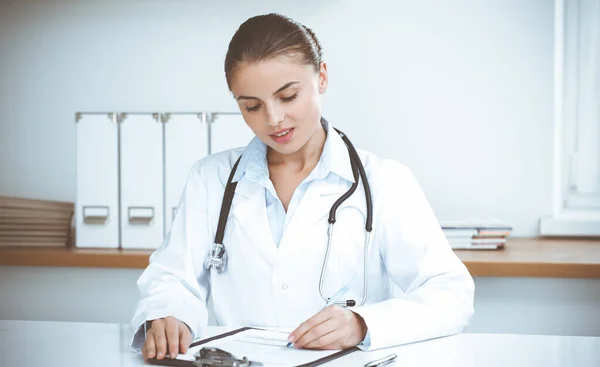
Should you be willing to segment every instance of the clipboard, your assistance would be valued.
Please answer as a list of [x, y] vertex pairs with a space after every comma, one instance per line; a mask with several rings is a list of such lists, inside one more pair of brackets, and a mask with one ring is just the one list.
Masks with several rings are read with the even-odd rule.
[[[329, 362], [341, 357], [359, 350], [357, 346], [348, 348], [310, 362], [294, 366], [292, 367], [312, 367], [321, 365]], [[179, 367], [198, 367], [195, 363], [191, 361], [172, 359], [165, 358], [161, 360], [154, 359], [147, 360], [147, 364], [155, 365]], [[260, 330], [260, 328], [248, 327], [242, 327], [228, 332], [194, 342], [190, 344], [190, 348], [206, 344], [213, 341], [231, 336], [241, 332], [253, 329]], [[245, 356], [235, 356], [241, 358]]]

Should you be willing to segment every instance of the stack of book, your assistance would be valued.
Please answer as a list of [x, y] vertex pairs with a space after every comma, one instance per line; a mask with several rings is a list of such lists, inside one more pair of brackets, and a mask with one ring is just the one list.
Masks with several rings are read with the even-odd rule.
[[504, 248], [506, 242], [506, 238], [510, 235], [513, 227], [500, 223], [451, 223], [442, 223], [442, 229], [452, 248], [453, 249], [486, 250], [494, 250]]
[[68, 245], [70, 236], [71, 224], [74, 212], [74, 204], [72, 203], [0, 196], [0, 246], [33, 246], [56, 247], [64, 247]]

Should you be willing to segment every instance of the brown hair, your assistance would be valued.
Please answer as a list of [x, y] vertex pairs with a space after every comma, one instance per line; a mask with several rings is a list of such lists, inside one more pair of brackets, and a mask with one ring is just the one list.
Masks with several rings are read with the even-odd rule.
[[312, 30], [288, 17], [279, 14], [271, 13], [271, 14], [255, 16], [242, 23], [230, 41], [224, 64], [225, 73], [228, 86], [230, 90], [233, 76], [236, 67], [243, 63], [255, 63], [278, 57], [284, 57], [291, 61], [304, 65], [312, 65], [317, 73], [320, 69], [322, 58], [322, 50], [321, 45]]

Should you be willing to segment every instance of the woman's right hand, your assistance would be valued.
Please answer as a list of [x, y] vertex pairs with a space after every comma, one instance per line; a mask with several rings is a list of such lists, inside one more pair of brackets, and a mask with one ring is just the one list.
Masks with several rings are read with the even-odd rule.
[[181, 321], [171, 316], [150, 321], [150, 327], [146, 331], [146, 337], [144, 345], [142, 349], [142, 353], [145, 361], [151, 358], [161, 359], [165, 358], [167, 354], [172, 359], [176, 358], [178, 353], [186, 353], [189, 346], [192, 340], [191, 332], [187, 325]]

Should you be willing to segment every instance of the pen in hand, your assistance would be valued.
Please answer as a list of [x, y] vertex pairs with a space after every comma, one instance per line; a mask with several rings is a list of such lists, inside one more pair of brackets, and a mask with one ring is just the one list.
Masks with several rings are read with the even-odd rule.
[[[357, 278], [358, 276], [356, 275], [344, 286], [337, 291], [332, 297], [328, 299], [323, 309], [333, 304], [341, 297], [349, 291], [352, 285]], [[292, 342], [288, 342], [286, 346], [286, 347], [290, 347], [294, 344]]]

